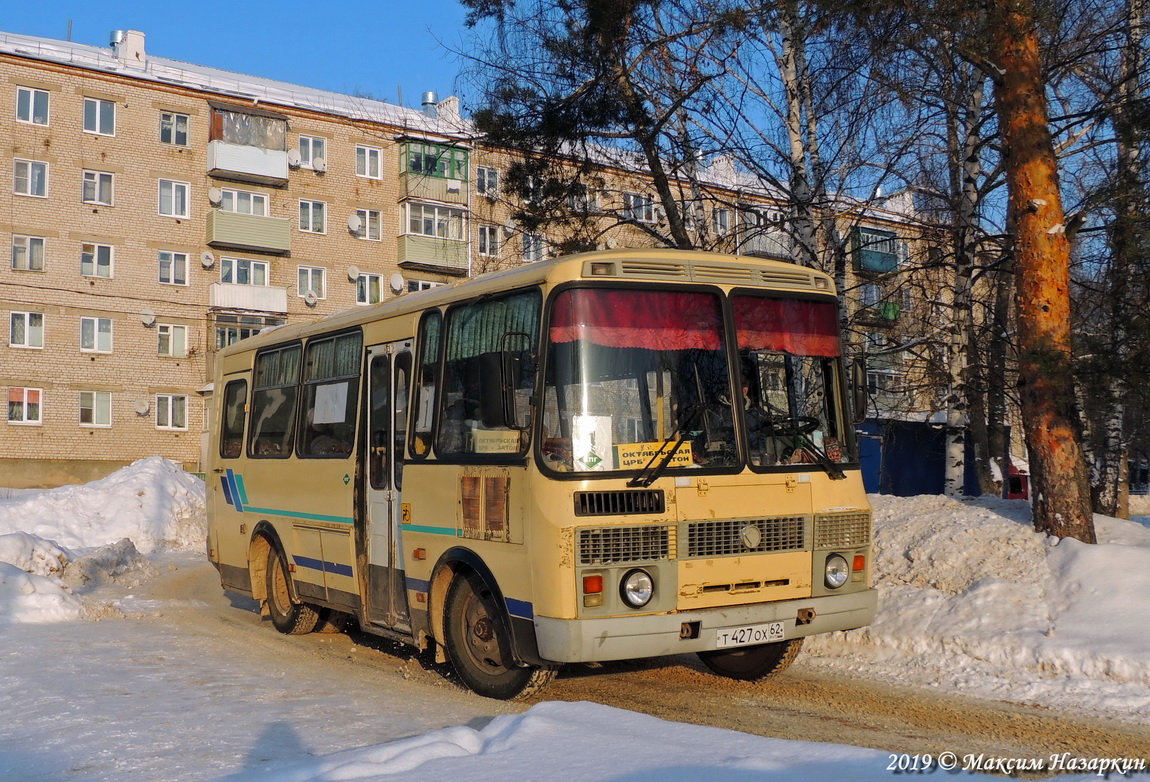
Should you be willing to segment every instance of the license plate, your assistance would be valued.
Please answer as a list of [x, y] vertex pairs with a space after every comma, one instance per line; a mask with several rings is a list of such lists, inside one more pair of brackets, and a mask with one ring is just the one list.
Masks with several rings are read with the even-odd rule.
[[716, 648], [722, 648], [784, 641], [784, 622], [774, 622], [716, 630]]

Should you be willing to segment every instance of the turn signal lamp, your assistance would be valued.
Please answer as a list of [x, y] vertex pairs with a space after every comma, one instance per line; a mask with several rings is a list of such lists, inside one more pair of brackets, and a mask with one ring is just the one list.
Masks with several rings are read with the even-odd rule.
[[583, 577], [583, 590], [584, 594], [599, 594], [603, 592], [603, 575], [588, 575]]
[[853, 559], [852, 571], [855, 572], [865, 570], [866, 557], [863, 555], [856, 555]]

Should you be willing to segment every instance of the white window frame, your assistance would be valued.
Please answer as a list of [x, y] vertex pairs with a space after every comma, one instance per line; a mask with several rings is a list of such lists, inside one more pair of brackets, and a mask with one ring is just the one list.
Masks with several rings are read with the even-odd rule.
[[[43, 349], [45, 342], [46, 323], [43, 313], [27, 311], [11, 311], [9, 317], [9, 347], [23, 349]], [[22, 342], [15, 342], [17, 319], [22, 321], [24, 334]], [[38, 329], [34, 333], [32, 322], [33, 316], [39, 319]], [[32, 338], [33, 334], [38, 335], [38, 344]]]
[[[21, 196], [39, 198], [49, 198], [49, 166], [47, 162], [16, 158], [13, 164], [13, 194]], [[37, 168], [40, 172], [39, 177], [40, 188], [36, 188], [37, 179], [36, 174]], [[20, 182], [23, 181], [25, 190], [20, 189]], [[20, 174], [20, 167], [24, 167], [24, 174]]]
[[541, 234], [537, 233], [523, 233], [522, 238], [523, 253], [522, 260], [527, 263], [536, 262], [546, 259], [547, 245], [545, 237]]
[[[111, 100], [88, 97], [84, 97], [83, 128], [84, 132], [92, 134], [111, 137], [115, 137], [116, 111], [116, 102]], [[93, 108], [93, 115], [94, 125], [89, 126], [89, 106]], [[111, 116], [110, 123], [110, 130], [105, 128], [105, 118], [109, 111]]]
[[[304, 299], [309, 291], [313, 291], [318, 299], [326, 299], [326, 268], [302, 265], [297, 267], [297, 296]], [[314, 285], [318, 276], [318, 286]]]
[[186, 358], [188, 354], [189, 332], [187, 325], [167, 324], [157, 324], [157, 355], [162, 357], [177, 358]]
[[444, 286], [447, 283], [441, 282], [424, 280], [412, 279], [408, 281], [408, 292], [417, 292], [427, 290], [438, 287]]
[[[15, 116], [17, 122], [44, 127], [50, 126], [50, 91], [29, 87], [17, 86], [17, 97]], [[37, 98], [43, 96], [43, 121], [37, 121], [37, 113], [36, 108]], [[25, 115], [21, 111], [21, 97], [23, 93], [28, 95]]]
[[15, 271], [44, 271], [44, 264], [46, 252], [46, 238], [42, 237], [26, 235], [12, 235], [12, 246], [11, 269]]
[[361, 229], [357, 235], [360, 239], [372, 241], [382, 241], [382, 215], [379, 210], [363, 209], [357, 209], [356, 213], [361, 222]]
[[[176, 218], [188, 218], [190, 214], [190, 183], [175, 180], [162, 179], [158, 180], [158, 213], [162, 216]], [[165, 204], [165, 187], [169, 190], [167, 197], [168, 205]], [[169, 211], [165, 211], [166, 205]]]
[[[362, 273], [357, 276], [356, 285], [356, 302], [357, 306], [367, 306], [378, 303], [383, 300], [384, 295], [383, 290], [383, 275], [374, 273]], [[373, 290], [379, 295], [373, 302], [371, 295]], [[374, 287], [371, 285], [374, 281]]]
[[251, 191], [232, 188], [222, 188], [221, 193], [220, 209], [223, 211], [265, 217], [269, 215], [269, 198], [267, 194], [255, 191]]
[[[239, 285], [250, 285], [258, 287], [264, 287], [270, 285], [270, 264], [266, 261], [252, 259], [231, 257], [222, 257], [220, 264], [220, 280], [222, 284]], [[249, 282], [241, 282], [237, 281], [241, 270], [246, 264]], [[256, 276], [255, 271], [261, 268], [265, 282], [261, 283], [251, 282]], [[229, 281], [225, 279], [228, 273], [230, 267], [233, 280]]]
[[[188, 396], [181, 394], [157, 394], [155, 398], [155, 407], [156, 415], [155, 420], [157, 429], [171, 431], [186, 431], [188, 427]], [[180, 408], [179, 412], [182, 417], [182, 422], [176, 420], [177, 416], [177, 401]]]
[[477, 193], [493, 200], [497, 198], [499, 194], [499, 183], [500, 173], [498, 169], [488, 166], [478, 166], [476, 169], [476, 175], [475, 188]]
[[[114, 275], [114, 246], [96, 243], [81, 243], [81, 276], [108, 279], [112, 279]], [[84, 272], [85, 264], [91, 264], [91, 272]], [[106, 254], [106, 263], [100, 256]], [[106, 273], [100, 273], [102, 268], [106, 269]], [[91, 259], [86, 261], [86, 256]], [[106, 250], [106, 253], [101, 252]]]
[[299, 230], [302, 232], [318, 234], [326, 234], [326, 202], [308, 199], [299, 199]]
[[94, 170], [83, 170], [82, 175], [82, 203], [109, 206], [114, 206], [114, 173]]
[[[158, 283], [167, 285], [188, 286], [188, 254], [183, 252], [160, 250], [157, 255], [158, 269]], [[167, 275], [165, 275], [165, 265], [168, 267]]]
[[[43, 420], [44, 393], [43, 388], [12, 386], [8, 388], [8, 396], [7, 423], [15, 425], [42, 425]], [[36, 407], [36, 414], [34, 418], [29, 416], [29, 409], [33, 403]], [[28, 397], [34, 393], [39, 397], [35, 403], [31, 402]], [[13, 409], [20, 409], [20, 418], [13, 418]], [[18, 392], [19, 400], [13, 400], [14, 392]], [[12, 407], [14, 403], [20, 406], [17, 408]]]
[[624, 192], [623, 197], [623, 217], [637, 222], [649, 224], [656, 222], [654, 201], [651, 196], [639, 193]]
[[712, 229], [715, 234], [720, 236], [728, 234], [731, 230], [732, 226], [732, 213], [730, 209], [726, 208], [714, 208], [712, 212]]
[[[159, 139], [161, 144], [185, 148], [189, 146], [191, 117], [187, 114], [173, 111], [160, 111], [160, 126]], [[183, 120], [183, 130], [180, 129], [180, 119]], [[165, 132], [169, 136], [169, 140], [165, 140]], [[182, 132], [183, 141], [179, 140]]]
[[477, 251], [480, 256], [487, 257], [499, 257], [501, 249], [501, 230], [499, 226], [488, 224], [480, 224], [478, 227], [477, 242]]
[[[110, 428], [112, 424], [112, 393], [107, 391], [79, 391], [79, 423], [81, 427], [100, 428]], [[90, 410], [91, 421], [84, 422], [84, 409]], [[89, 405], [85, 406], [86, 397], [88, 397]]]
[[322, 137], [303, 135], [299, 135], [300, 167], [314, 170], [313, 161], [316, 157], [326, 159], [327, 155], [326, 150], [326, 139]]
[[[113, 352], [114, 336], [113, 332], [114, 326], [112, 318], [108, 317], [80, 317], [80, 351], [86, 353], [96, 353], [109, 354]], [[90, 327], [90, 334], [85, 333]]]
[[[457, 241], [466, 241], [466, 213], [464, 208], [417, 202], [409, 202], [404, 205], [406, 230], [407, 234]], [[431, 228], [430, 233], [425, 229]]]
[[359, 144], [356, 147], [356, 176], [359, 177], [379, 180], [383, 178], [383, 148]]

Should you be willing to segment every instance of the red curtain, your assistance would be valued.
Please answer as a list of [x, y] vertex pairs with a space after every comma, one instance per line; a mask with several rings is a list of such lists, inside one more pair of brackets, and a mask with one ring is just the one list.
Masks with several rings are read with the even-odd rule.
[[833, 357], [841, 354], [837, 307], [832, 302], [745, 296], [732, 298], [739, 349], [782, 351], [796, 355]]
[[689, 349], [720, 350], [723, 345], [723, 329], [719, 298], [713, 294], [689, 292], [597, 290], [582, 289], [564, 292], [556, 299], [552, 314], [550, 337], [553, 342], [569, 342], [583, 340], [606, 347], [642, 347], [657, 350], [680, 350]]

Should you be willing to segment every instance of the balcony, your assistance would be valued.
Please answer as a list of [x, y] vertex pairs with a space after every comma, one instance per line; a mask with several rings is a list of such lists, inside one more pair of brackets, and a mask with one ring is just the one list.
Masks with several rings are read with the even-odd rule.
[[790, 237], [784, 231], [774, 230], [768, 231], [756, 230], [741, 244], [740, 254], [790, 261], [792, 257]]
[[399, 265], [404, 268], [437, 272], [449, 274], [466, 275], [469, 269], [468, 254], [468, 245], [466, 241], [453, 240], [417, 235], [407, 235], [399, 237]]
[[451, 179], [410, 171], [406, 171], [400, 174], [403, 191], [406, 197], [422, 200], [430, 200], [443, 203], [462, 204], [468, 204], [468, 183], [458, 179]]
[[283, 287], [233, 284], [216, 282], [210, 284], [209, 303], [210, 308], [220, 309], [272, 313], [288, 313], [288, 299], [287, 288]]
[[276, 218], [231, 212], [216, 209], [208, 212], [207, 219], [207, 244], [213, 247], [288, 255], [291, 251], [291, 221], [286, 218]]
[[288, 155], [286, 151], [237, 144], [216, 140], [208, 144], [208, 174], [217, 178], [275, 186], [283, 186], [287, 184], [289, 173]]

